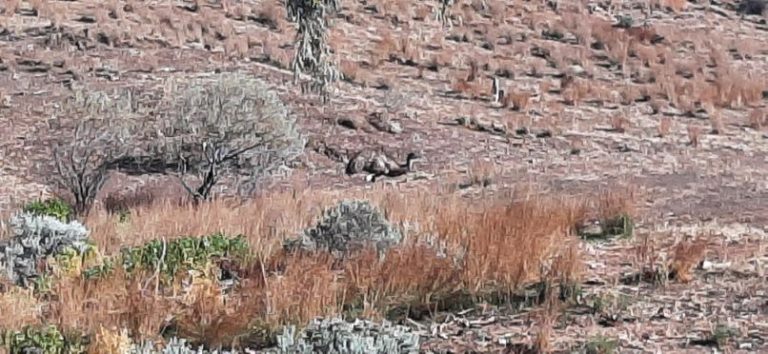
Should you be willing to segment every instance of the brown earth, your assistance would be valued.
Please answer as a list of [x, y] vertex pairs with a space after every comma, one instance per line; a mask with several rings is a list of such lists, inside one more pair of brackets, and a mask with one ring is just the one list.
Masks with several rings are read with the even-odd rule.
[[[334, 22], [329, 39], [349, 80], [336, 84], [330, 103], [323, 107], [315, 97], [300, 94], [289, 71], [294, 31], [281, 4], [249, 0], [227, 4], [201, 1], [196, 13], [182, 8], [179, 1], [7, 1], [0, 26], [0, 206], [3, 215], [31, 198], [52, 192], [42, 183], [39, 167], [48, 159], [46, 122], [56, 101], [68, 92], [66, 86], [156, 88], [164, 77], [210, 75], [216, 70], [241, 70], [266, 79], [297, 113], [310, 139], [345, 152], [382, 148], [402, 160], [408, 152], [421, 152], [427, 159], [417, 164], [418, 171], [403, 178], [376, 183], [396, 183], [405, 190], [460, 182], [485, 170], [493, 179], [489, 187], [472, 186], [455, 192], [481, 197], [515, 185], [536, 184], [543, 193], [573, 194], [629, 184], [642, 190], [635, 239], [586, 245], [589, 284], [583, 288], [585, 298], [616, 299], [595, 314], [585, 309], [569, 309], [563, 320], [552, 325], [552, 347], [563, 350], [601, 335], [618, 341], [618, 352], [710, 352], [712, 345], [695, 343], [712, 337], [717, 324], [738, 330], [722, 348], [734, 352], [768, 351], [768, 290], [763, 269], [768, 202], [767, 117], [768, 27], [765, 16], [738, 14], [734, 2], [664, 0], [607, 6], [593, 1], [559, 3], [557, 11], [543, 1], [463, 1], [453, 6], [453, 28], [443, 28], [432, 14], [439, 2], [385, 0], [342, 2], [341, 14]], [[446, 317], [444, 323], [424, 323], [425, 350], [451, 347], [455, 350], [503, 351], [504, 344], [530, 341], [539, 332], [531, 315], [509, 315], [503, 309], [490, 308]], [[620, 278], [638, 271], [638, 247], [646, 237], [658, 250], [658, 258], [670, 257], [671, 247], [688, 237], [703, 238], [709, 246], [690, 283], [620, 283]], [[362, 176], [345, 176], [344, 164], [310, 148], [290, 182], [331, 189], [367, 188]], [[349, 129], [335, 123], [338, 118], [364, 119], [371, 113], [388, 109], [387, 117], [403, 126], [398, 135], [371, 129]], [[511, 102], [493, 103], [491, 95], [492, 76], [506, 76], [500, 80]], [[636, 26], [631, 31], [614, 27], [612, 14], [632, 17]], [[466, 126], [440, 124], [462, 117], [474, 118], [477, 124]], [[117, 188], [135, 188], [136, 179], [112, 183], [105, 195]], [[497, 134], [469, 129], [493, 124], [502, 132]], [[658, 6], [646, 18], [646, 6]]]

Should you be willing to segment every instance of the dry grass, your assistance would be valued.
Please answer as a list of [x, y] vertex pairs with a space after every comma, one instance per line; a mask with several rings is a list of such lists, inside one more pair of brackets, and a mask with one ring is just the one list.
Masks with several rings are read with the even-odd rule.
[[685, 283], [690, 282], [693, 278], [692, 270], [696, 267], [703, 258], [707, 250], [707, 242], [701, 238], [697, 240], [680, 242], [675, 247], [672, 254], [672, 258], [668, 267], [672, 278]]
[[611, 130], [615, 132], [621, 133], [625, 133], [626, 132], [629, 125], [629, 121], [623, 114], [619, 113], [620, 114], [613, 115], [611, 118]]
[[673, 11], [678, 13], [683, 11], [686, 7], [687, 1], [683, 0], [660, 0], [663, 5], [663, 6], [668, 7], [673, 10]]
[[93, 342], [88, 349], [88, 354], [122, 354], [130, 351], [131, 341], [126, 329], [118, 330], [112, 330], [101, 328], [94, 336]]
[[505, 96], [505, 100], [504, 104], [505, 108], [511, 102], [512, 110], [526, 112], [529, 106], [531, 98], [531, 94], [527, 92], [512, 92], [508, 94], [509, 100], [506, 100], [507, 96]]
[[19, 328], [24, 324], [53, 323], [62, 328], [92, 334], [107, 352], [115, 352], [124, 344], [126, 335], [136, 339], [158, 339], [162, 328], [173, 328], [179, 335], [206, 346], [263, 345], [266, 335], [286, 323], [302, 324], [317, 316], [340, 314], [378, 318], [391, 316], [398, 311], [414, 315], [467, 305], [476, 301], [510, 295], [526, 285], [544, 280], [555, 285], [577, 282], [582, 269], [579, 240], [571, 234], [573, 226], [588, 215], [630, 212], [631, 192], [604, 193], [590, 202], [562, 197], [520, 196], [513, 201], [499, 199], [473, 202], [454, 196], [439, 196], [425, 191], [414, 196], [374, 190], [357, 194], [383, 207], [393, 221], [418, 223], [419, 231], [410, 233], [404, 244], [395, 248], [382, 260], [370, 249], [340, 263], [326, 254], [286, 254], [278, 247], [283, 235], [290, 235], [311, 223], [322, 207], [335, 202], [343, 196], [315, 191], [273, 194], [243, 202], [217, 201], [195, 208], [159, 201], [133, 209], [130, 221], [122, 224], [105, 211], [94, 212], [86, 222], [93, 228], [93, 238], [107, 254], [115, 254], [118, 246], [135, 245], [161, 236], [202, 235], [220, 231], [246, 234], [258, 260], [243, 273], [243, 280], [228, 296], [224, 294], [210, 272], [191, 278], [191, 286], [158, 287], [153, 271], [130, 274], [118, 270], [107, 277], [95, 280], [61, 274], [56, 277], [53, 296], [45, 302], [48, 310], [43, 314], [40, 310], [43, 300], [17, 289], [0, 294], [0, 304], [4, 314], [0, 328]]
[[157, 339], [160, 331], [166, 323], [166, 315], [175, 313], [176, 309], [173, 302], [153, 292], [154, 288], [151, 283], [151, 274], [140, 274], [136, 276], [130, 276], [119, 270], [107, 278], [95, 280], [87, 280], [77, 277], [56, 279], [54, 292], [56, 295], [50, 303], [50, 312], [44, 320], [66, 330], [78, 330], [84, 333], [96, 333], [104, 328], [127, 329], [133, 339]]
[[725, 125], [722, 118], [722, 114], [720, 110], [716, 109], [711, 113], [710, 120], [712, 126], [711, 133], [714, 134], [723, 134], [725, 131]]
[[[0, 313], [5, 314], [0, 317], [0, 329], [19, 328], [29, 325], [38, 324], [41, 318], [43, 304], [34, 297], [32, 290], [21, 289], [15, 287], [0, 293]], [[12, 286], [9, 283], [8, 287]]]
[[657, 131], [659, 137], [664, 137], [668, 135], [669, 135], [671, 128], [672, 122], [670, 118], [668, 117], [663, 117], [660, 121], [658, 126]]
[[689, 141], [689, 145], [693, 146], [694, 147], [698, 147], [700, 142], [701, 128], [697, 126], [693, 125], [688, 125], [687, 131], [688, 133]]
[[761, 130], [766, 123], [767, 119], [766, 115], [765, 110], [758, 108], [754, 108], [750, 113], [748, 118], [749, 122], [749, 126], [753, 129], [757, 130]]

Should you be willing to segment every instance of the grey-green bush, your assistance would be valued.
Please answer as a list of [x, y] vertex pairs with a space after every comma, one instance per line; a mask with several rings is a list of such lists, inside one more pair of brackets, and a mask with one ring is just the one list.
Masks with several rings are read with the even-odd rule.
[[[177, 166], [181, 183], [196, 201], [208, 200], [214, 187], [225, 177], [235, 179], [244, 191], [253, 190], [262, 177], [272, 174], [286, 167], [303, 153], [306, 140], [299, 130], [296, 117], [273, 90], [262, 80], [246, 73], [221, 73], [213, 78], [176, 82], [184, 87], [180, 90], [173, 89], [175, 94], [169, 114], [161, 115], [154, 125], [157, 140], [152, 147], [158, 156], [167, 160], [166, 166]], [[197, 175], [196, 186], [188, 185], [186, 175]]]
[[316, 319], [296, 335], [295, 326], [284, 327], [283, 333], [277, 336], [278, 348], [277, 353], [290, 353], [303, 354], [316, 353], [339, 354], [376, 354], [418, 353], [419, 347], [419, 335], [412, 332], [409, 328], [384, 321], [380, 324], [365, 320], [357, 320], [350, 322], [337, 318], [330, 319]]
[[25, 286], [31, 285], [30, 281], [39, 276], [36, 266], [40, 260], [62, 253], [69, 248], [81, 253], [85, 253], [91, 247], [88, 238], [88, 231], [83, 225], [76, 221], [65, 223], [54, 217], [29, 213], [21, 213], [12, 217], [9, 222], [13, 234], [10, 239], [0, 241], [0, 263], [5, 269], [8, 278], [18, 285]]
[[403, 237], [400, 231], [387, 220], [382, 212], [367, 201], [353, 200], [345, 200], [333, 207], [325, 210], [320, 221], [312, 228], [306, 230], [299, 238], [285, 241], [285, 249], [290, 251], [297, 250], [311, 251], [326, 250], [336, 255], [343, 255], [372, 245], [381, 252], [401, 242]]

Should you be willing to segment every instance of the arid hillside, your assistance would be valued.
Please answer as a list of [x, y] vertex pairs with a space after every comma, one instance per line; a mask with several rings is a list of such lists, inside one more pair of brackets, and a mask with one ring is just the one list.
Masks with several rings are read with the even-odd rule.
[[[64, 134], [52, 117], [72, 90], [130, 89], [139, 102], [159, 101], [171, 80], [212, 80], [223, 71], [261, 78], [299, 120], [298, 128], [307, 138], [306, 148], [287, 173], [263, 180], [246, 201], [217, 200], [199, 208], [174, 203], [185, 191], [173, 175], [113, 173], [97, 197], [95, 211], [82, 220], [104, 257], [154, 239], [227, 233], [245, 235], [256, 258], [232, 295], [240, 305], [206, 303], [206, 294], [181, 301], [156, 286], [154, 295], [144, 295], [153, 271], [135, 279], [123, 274], [91, 287], [86, 279], [63, 277], [50, 295], [35, 294], [33, 303], [17, 304], [20, 289], [0, 287], [0, 314], [12, 308], [30, 310], [16, 322], [0, 320], [0, 330], [46, 323], [80, 331], [100, 345], [124, 328], [133, 341], [153, 339], [164, 317], [130, 327], [127, 313], [167, 313], [180, 329], [178, 335], [212, 347], [232, 345], [232, 334], [256, 326], [245, 322], [207, 332], [189, 324], [209, 321], [208, 312], [232, 319], [233, 313], [250, 314], [265, 331], [333, 314], [390, 319], [419, 333], [423, 352], [686, 352], [759, 352], [768, 350], [768, 289], [763, 268], [768, 227], [768, 12], [765, 0], [719, 1], [648, 0], [644, 1], [434, 0], [343, 0], [329, 23], [328, 42], [342, 78], [330, 86], [328, 103], [295, 83], [292, 69], [297, 25], [288, 19], [284, 1], [226, 0], [175, 1], [7, 0], [0, 7], [0, 215], [5, 219], [31, 200], [60, 194], [47, 177], [55, 173], [51, 145]], [[314, 224], [322, 208], [352, 196], [364, 196], [384, 206], [398, 224], [423, 226], [397, 255], [378, 262], [372, 252], [341, 266], [326, 257], [299, 257], [278, 252], [280, 238]], [[418, 157], [411, 169], [392, 177], [347, 172], [355, 158], [385, 155], [403, 170], [410, 154]], [[578, 286], [578, 293], [547, 299], [518, 301], [519, 292], [547, 279]], [[418, 245], [425, 233], [461, 250], [468, 261], [454, 269]], [[66, 316], [84, 310], [76, 305], [91, 300], [102, 312], [122, 315], [89, 320]], [[235, 181], [225, 180], [212, 193], [238, 199]], [[125, 224], [111, 209], [115, 204], [131, 208], [131, 221]], [[618, 214], [622, 237], [603, 237]], [[109, 300], [94, 287], [127, 289]], [[198, 291], [205, 294], [221, 284], [204, 284]], [[246, 299], [249, 291], [269, 305]], [[583, 224], [602, 221], [592, 233]], [[453, 301], [461, 293], [472, 300]], [[296, 292], [295, 302], [283, 301]]]

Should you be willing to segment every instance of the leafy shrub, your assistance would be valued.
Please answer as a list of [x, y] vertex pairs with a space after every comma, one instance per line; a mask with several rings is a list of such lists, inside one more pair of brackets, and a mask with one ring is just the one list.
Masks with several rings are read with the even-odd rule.
[[283, 333], [277, 337], [279, 353], [327, 353], [332, 354], [361, 353], [416, 353], [419, 349], [419, 335], [411, 332], [409, 328], [397, 325], [393, 326], [389, 322], [385, 321], [381, 324], [363, 320], [357, 320], [351, 323], [338, 318], [329, 319], [316, 319], [300, 332], [296, 339], [294, 326], [285, 327]]
[[29, 353], [48, 354], [80, 354], [86, 352], [86, 344], [81, 335], [65, 335], [54, 326], [47, 326], [42, 328], [34, 327], [27, 327], [20, 331], [9, 331], [3, 334], [2, 344], [9, 350], [10, 354], [25, 354]]
[[93, 248], [89, 242], [87, 229], [77, 221], [64, 223], [54, 217], [36, 215], [29, 213], [21, 213], [11, 218], [10, 223], [13, 234], [11, 238], [0, 242], [0, 264], [4, 266], [8, 276], [14, 283], [24, 286], [29, 285], [31, 280], [40, 276], [36, 266], [39, 262], [49, 257], [55, 257], [59, 255], [83, 255]]
[[157, 349], [153, 343], [149, 342], [145, 342], [140, 345], [134, 344], [129, 353], [132, 354], [190, 354], [209, 353], [206, 351], [194, 349], [189, 345], [185, 339], [180, 339], [173, 337], [161, 349]]
[[160, 266], [160, 272], [168, 277], [172, 277], [180, 271], [192, 269], [202, 269], [212, 258], [231, 258], [242, 259], [247, 255], [248, 246], [243, 236], [230, 237], [223, 234], [215, 234], [210, 236], [198, 237], [185, 237], [166, 242], [162, 240], [153, 240], [139, 247], [125, 248], [121, 251], [122, 265], [129, 272], [138, 268], [149, 269], [156, 269]]
[[321, 219], [314, 228], [308, 229], [297, 239], [287, 240], [284, 245], [287, 250], [300, 249], [306, 251], [328, 250], [335, 254], [343, 254], [360, 249], [371, 244], [380, 252], [402, 241], [402, 234], [385, 218], [384, 214], [367, 201], [354, 201], [342, 201], [334, 207], [325, 210]]
[[166, 280], [171, 278], [179, 272], [187, 270], [197, 270], [204, 271], [211, 260], [216, 259], [226, 259], [245, 260], [248, 254], [248, 245], [242, 235], [231, 237], [220, 233], [208, 236], [200, 237], [185, 237], [166, 242], [162, 240], [153, 240], [141, 246], [123, 248], [119, 256], [114, 259], [106, 259], [101, 263], [83, 270], [82, 274], [87, 279], [100, 277], [110, 273], [114, 268], [116, 264], [122, 266], [124, 270], [131, 272], [141, 269], [155, 270], [160, 266], [160, 272]]
[[67, 203], [59, 199], [48, 199], [46, 200], [40, 200], [29, 203], [23, 209], [24, 212], [40, 216], [52, 216], [64, 222], [70, 221], [74, 211], [72, 207]]

